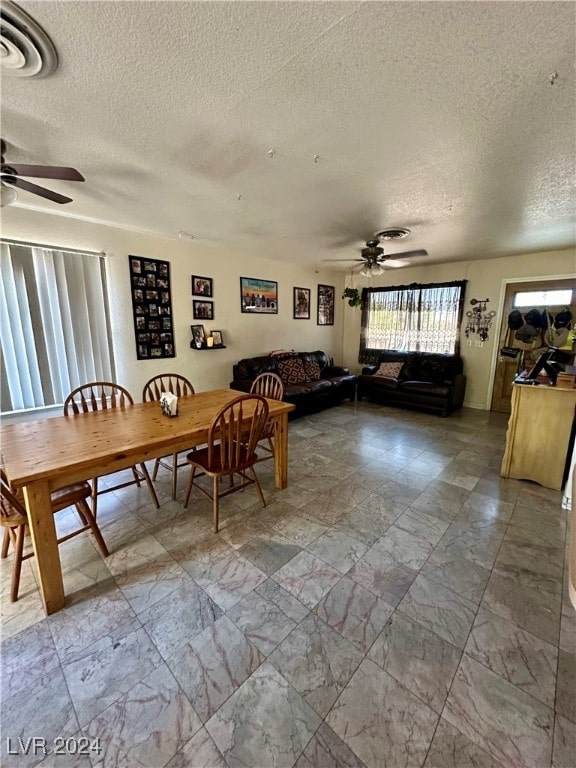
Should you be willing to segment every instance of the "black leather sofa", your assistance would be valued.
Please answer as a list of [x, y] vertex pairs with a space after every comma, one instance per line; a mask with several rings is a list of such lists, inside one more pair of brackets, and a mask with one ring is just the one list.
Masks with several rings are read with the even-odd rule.
[[[330, 365], [327, 355], [321, 351], [278, 355], [268, 355], [242, 359], [233, 366], [233, 379], [230, 383], [230, 388], [245, 392], [249, 392], [254, 379], [263, 372], [272, 372], [280, 375], [284, 383], [284, 401], [295, 404], [295, 410], [290, 416], [317, 411], [338, 404], [345, 399], [355, 400], [357, 375], [350, 375], [348, 368]], [[306, 382], [298, 379], [302, 379], [301, 370], [305, 372]]]
[[[463, 373], [463, 362], [460, 356], [392, 351], [388, 351], [381, 354], [377, 365], [371, 365], [363, 368], [362, 373], [358, 378], [357, 393], [358, 400], [365, 398], [385, 404], [419, 408], [441, 412], [441, 416], [446, 416], [463, 404], [467, 379]], [[402, 367], [396, 376], [376, 375], [381, 363], [401, 363]]]

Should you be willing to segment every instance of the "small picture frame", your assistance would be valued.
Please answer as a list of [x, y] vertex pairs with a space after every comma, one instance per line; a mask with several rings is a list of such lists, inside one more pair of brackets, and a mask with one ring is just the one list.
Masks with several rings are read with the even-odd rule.
[[310, 289], [295, 287], [293, 289], [293, 319], [310, 319], [310, 309], [311, 293]]
[[193, 275], [191, 276], [192, 290], [192, 296], [201, 296], [210, 298], [213, 297], [213, 279], [206, 277]]
[[199, 349], [206, 346], [206, 335], [204, 325], [199, 324], [197, 325], [191, 325], [192, 339], [192, 343], [195, 347]]
[[318, 284], [317, 313], [317, 325], [334, 325], [335, 299], [335, 287], [333, 286]]
[[214, 342], [214, 346], [218, 347], [219, 346], [223, 346], [223, 341], [222, 332], [219, 330], [213, 330], [211, 331], [211, 335], [213, 338]]
[[197, 300], [193, 300], [193, 319], [214, 320], [214, 315], [213, 302]]

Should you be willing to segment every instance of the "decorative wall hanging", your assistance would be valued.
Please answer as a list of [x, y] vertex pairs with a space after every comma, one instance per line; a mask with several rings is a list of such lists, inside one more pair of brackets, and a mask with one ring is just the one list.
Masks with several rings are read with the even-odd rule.
[[211, 278], [192, 275], [191, 279], [192, 287], [192, 296], [201, 296], [209, 298], [213, 297], [213, 281]]
[[334, 286], [318, 284], [317, 312], [317, 325], [334, 325], [335, 298], [335, 290]]
[[214, 320], [214, 306], [213, 302], [197, 300], [193, 300], [193, 319], [201, 319]]
[[311, 293], [310, 289], [295, 287], [293, 289], [293, 319], [310, 319], [310, 309]]
[[477, 333], [481, 342], [487, 341], [489, 337], [488, 333], [496, 313], [495, 311], [487, 311], [487, 304], [490, 300], [488, 298], [480, 300], [474, 298], [469, 301], [473, 310], [465, 312], [466, 318], [465, 336], [468, 337], [473, 333]]
[[278, 314], [278, 282], [245, 277], [240, 277], [241, 299], [241, 311], [245, 313], [260, 314]]
[[175, 358], [175, 350], [170, 285], [170, 262], [129, 255], [131, 289], [137, 356], [138, 360], [154, 358]]

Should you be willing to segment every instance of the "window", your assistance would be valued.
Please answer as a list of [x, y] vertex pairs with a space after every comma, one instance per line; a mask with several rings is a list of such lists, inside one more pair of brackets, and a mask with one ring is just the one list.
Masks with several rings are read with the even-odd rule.
[[359, 361], [365, 363], [375, 362], [381, 350], [392, 350], [455, 354], [459, 347], [459, 329], [462, 317], [466, 281], [424, 285], [418, 284], [380, 288], [363, 289], [362, 325]]
[[2, 351], [1, 360], [1, 412], [27, 410], [61, 404], [72, 389], [88, 381], [101, 380], [115, 380], [103, 256], [84, 252], [52, 249], [31, 244], [2, 241], [0, 253], [0, 338]]
[[539, 306], [551, 306], [570, 305], [572, 301], [572, 289], [559, 289], [554, 290], [521, 291], [515, 294], [513, 304], [515, 308], [523, 308]]

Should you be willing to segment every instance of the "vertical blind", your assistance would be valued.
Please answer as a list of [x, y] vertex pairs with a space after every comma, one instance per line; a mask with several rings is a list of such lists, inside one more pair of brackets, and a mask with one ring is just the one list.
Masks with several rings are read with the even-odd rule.
[[0, 315], [1, 371], [1, 412], [25, 410], [63, 403], [66, 396], [75, 387], [93, 380], [114, 380], [114, 367], [107, 299], [104, 258], [98, 255], [46, 248], [33, 245], [2, 242], [0, 247]]
[[459, 344], [459, 328], [462, 318], [465, 285], [466, 280], [447, 283], [423, 284], [363, 289], [362, 323], [359, 360], [366, 363], [372, 362], [375, 354], [383, 350], [417, 351], [433, 353], [456, 354]]

